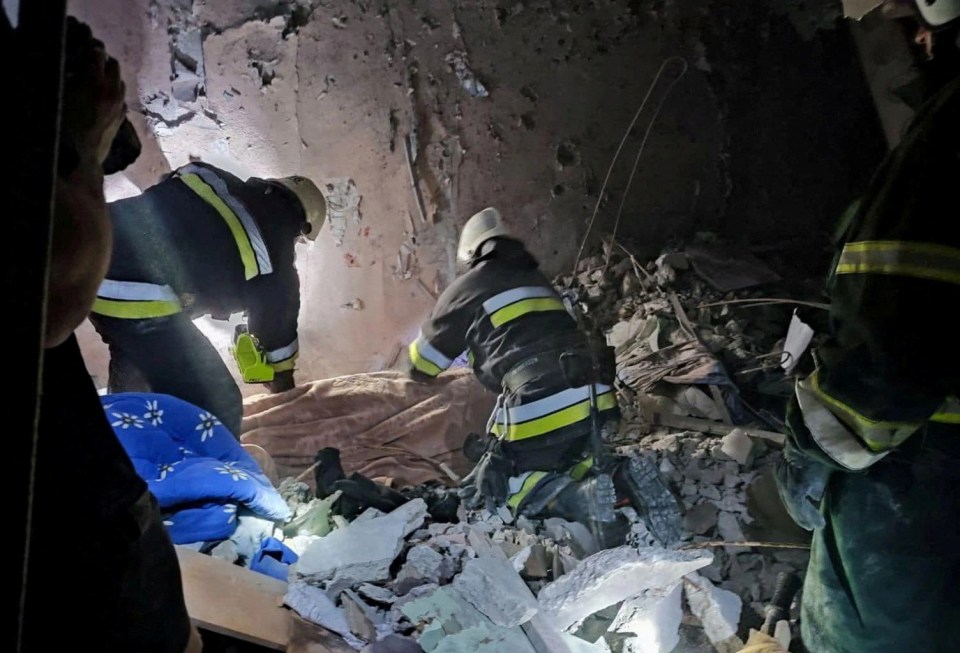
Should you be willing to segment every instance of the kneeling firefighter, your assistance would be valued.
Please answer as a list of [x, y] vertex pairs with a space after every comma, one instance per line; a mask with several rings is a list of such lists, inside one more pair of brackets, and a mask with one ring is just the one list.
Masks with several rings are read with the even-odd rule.
[[676, 500], [663, 483], [656, 468], [641, 458], [615, 458], [604, 452], [603, 434], [613, 432], [620, 412], [612, 385], [616, 370], [611, 348], [592, 342], [522, 243], [511, 236], [496, 208], [485, 208], [465, 223], [458, 246], [458, 262], [468, 269], [444, 291], [416, 340], [408, 346], [409, 372], [414, 379], [427, 382], [449, 367], [464, 352], [482, 385], [500, 396], [488, 423], [485, 449], [472, 473], [464, 480], [461, 493], [468, 508], [507, 506], [514, 514], [537, 518], [558, 517], [587, 524], [600, 534], [615, 531], [617, 500], [626, 498], [645, 518], [652, 534], [666, 544], [681, 537]]
[[242, 415], [241, 392], [216, 349], [191, 321], [204, 313], [220, 319], [242, 311], [248, 320], [235, 334], [232, 350], [245, 383], [264, 383], [272, 393], [292, 389], [298, 346], [299, 280], [295, 264], [295, 243], [302, 238], [315, 240], [325, 220], [326, 204], [322, 191], [309, 179], [299, 176], [270, 179], [248, 178], [245, 182], [226, 171], [204, 163], [192, 163], [178, 169], [138, 196], [109, 204], [114, 233], [112, 257], [106, 279], [101, 284], [90, 320], [110, 349], [109, 392], [137, 391], [169, 394], [205, 409], [239, 438]]

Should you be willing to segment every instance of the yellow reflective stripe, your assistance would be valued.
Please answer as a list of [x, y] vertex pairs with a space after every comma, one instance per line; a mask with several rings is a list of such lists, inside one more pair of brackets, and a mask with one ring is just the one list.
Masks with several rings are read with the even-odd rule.
[[489, 316], [494, 327], [498, 327], [517, 318], [530, 313], [552, 311], [566, 311], [562, 301], [558, 298], [554, 297], [545, 297], [522, 300], [498, 310]]
[[898, 445], [921, 426], [921, 421], [904, 422], [875, 420], [864, 415], [845, 403], [829, 394], [820, 386], [818, 369], [810, 376], [810, 388], [819, 400], [829, 407], [831, 411], [857, 432], [871, 450], [876, 451], [881, 451]]
[[569, 476], [575, 480], [581, 480], [594, 465], [594, 461], [593, 456], [589, 456], [575, 465], [569, 471]]
[[212, 188], [197, 175], [193, 173], [179, 175], [179, 179], [183, 182], [217, 211], [225, 221], [236, 242], [244, 269], [245, 279], [249, 280], [258, 275], [260, 271], [257, 262], [256, 256], [248, 235], [235, 213], [215, 192]]
[[949, 424], [960, 424], [960, 401], [955, 397], [950, 396], [940, 407], [930, 419], [934, 422]]
[[[494, 434], [509, 441], [516, 441], [539, 436], [576, 423], [588, 418], [590, 414], [590, 400], [587, 399], [545, 416], [521, 423], [507, 425], [507, 431], [504, 437], [504, 424], [495, 424], [493, 428]], [[616, 398], [613, 392], [602, 393], [597, 398], [598, 410], [605, 410], [615, 408], [617, 404]]]
[[299, 354], [295, 354], [291, 357], [280, 362], [268, 362], [275, 372], [282, 372], [294, 369], [296, 360]]
[[507, 505], [511, 510], [516, 510], [523, 500], [529, 493], [547, 474], [547, 472], [539, 471], [535, 472], [530, 472], [523, 482], [519, 491], [508, 498]]
[[932, 280], [955, 284], [960, 284], [960, 249], [937, 244], [905, 241], [860, 241], [849, 243], [844, 246], [836, 268], [836, 274], [857, 274], [868, 273], [906, 276]]
[[94, 313], [110, 317], [129, 319], [142, 319], [163, 317], [179, 313], [182, 309], [180, 303], [176, 301], [161, 300], [143, 301], [130, 301], [96, 298], [92, 309]]
[[960, 413], [945, 413], [938, 412], [931, 417], [931, 421], [939, 423], [952, 424], [960, 424]]
[[415, 368], [421, 372], [429, 376], [434, 377], [440, 374], [443, 370], [435, 364], [420, 354], [418, 344], [420, 340], [415, 340], [408, 346], [409, 357]]

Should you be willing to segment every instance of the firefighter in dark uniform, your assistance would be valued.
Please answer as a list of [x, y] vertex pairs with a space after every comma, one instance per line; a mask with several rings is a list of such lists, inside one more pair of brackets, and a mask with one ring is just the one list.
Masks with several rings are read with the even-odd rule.
[[596, 445], [604, 437], [594, 429], [609, 430], [620, 416], [613, 384], [615, 366], [609, 348], [593, 346], [533, 257], [518, 240], [511, 237], [496, 209], [488, 208], [473, 216], [464, 226], [458, 248], [458, 261], [470, 269], [446, 288], [417, 339], [408, 346], [409, 368], [413, 378], [426, 382], [448, 368], [457, 357], [465, 352], [480, 382], [500, 398], [489, 423], [490, 446], [466, 481], [463, 492], [469, 506], [506, 504], [514, 513], [533, 517], [554, 516], [600, 526], [616, 521], [617, 486], [635, 486], [640, 464], [609, 460]]
[[298, 176], [274, 179], [251, 178], [245, 181], [207, 164], [193, 163], [180, 168], [138, 196], [111, 203], [109, 208], [114, 230], [113, 252], [107, 276], [100, 288], [90, 320], [110, 349], [109, 392], [148, 391], [173, 395], [207, 410], [239, 438], [242, 414], [241, 393], [217, 351], [191, 321], [204, 313], [223, 318], [244, 310], [248, 322], [235, 334], [233, 350], [243, 381], [265, 383], [273, 393], [294, 387], [294, 366], [298, 351], [297, 326], [300, 296], [294, 249], [299, 238], [316, 239], [324, 221], [327, 209], [322, 193], [312, 181]]
[[[905, 650], [939, 652], [959, 650], [953, 625], [960, 619], [960, 451], [960, 358], [953, 342], [956, 330], [952, 319], [943, 319], [944, 307], [960, 305], [960, 216], [955, 195], [960, 173], [960, 71], [955, 68], [953, 80], [923, 106], [862, 197], [846, 213], [838, 231], [837, 255], [829, 281], [833, 329], [830, 340], [817, 352], [817, 370], [798, 383], [788, 411], [789, 441], [777, 473], [781, 498], [796, 521], [814, 534], [803, 594], [802, 631], [805, 647], [815, 653], [882, 653]], [[960, 19], [960, 0], [926, 0], [916, 3], [929, 28]]]

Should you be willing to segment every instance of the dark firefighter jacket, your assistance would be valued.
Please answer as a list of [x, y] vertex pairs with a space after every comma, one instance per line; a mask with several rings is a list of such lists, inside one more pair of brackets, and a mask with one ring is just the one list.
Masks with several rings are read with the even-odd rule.
[[[503, 405], [496, 412], [490, 430], [504, 441], [508, 450], [532, 452], [544, 448], [569, 448], [580, 451], [589, 433], [589, 384], [573, 387], [561, 371], [558, 360], [562, 352], [586, 346], [585, 339], [551, 283], [538, 269], [538, 264], [519, 242], [511, 239], [496, 239], [485, 244], [480, 262], [450, 285], [440, 297], [429, 320], [422, 326], [420, 335], [409, 347], [410, 372], [420, 380], [434, 377], [449, 367], [458, 356], [465, 352], [480, 382], [493, 392], [504, 392], [504, 377], [523, 364], [532, 363], [522, 382], [506, 389]], [[611, 379], [593, 379], [604, 420], [617, 414], [617, 405]]]
[[298, 351], [297, 324], [300, 297], [298, 276], [294, 264], [294, 244], [304, 221], [303, 210], [293, 194], [277, 184], [253, 178], [245, 182], [224, 171], [205, 164], [192, 164], [182, 167], [138, 196], [109, 204], [114, 231], [114, 243], [110, 267], [93, 309], [94, 313], [116, 318], [149, 319], [184, 312], [190, 317], [211, 313], [216, 317], [246, 310], [249, 331], [258, 338], [272, 366], [279, 372], [292, 369]]
[[833, 328], [832, 338], [820, 349], [817, 371], [799, 384], [787, 413], [791, 444], [836, 470], [830, 477], [820, 508], [826, 525], [814, 531], [802, 602], [803, 641], [809, 650], [836, 653], [889, 653], [906, 650], [941, 652], [958, 650], [954, 625], [960, 617], [960, 493], [960, 428], [955, 399], [960, 389], [960, 350], [956, 345], [955, 307], [960, 305], [960, 210], [956, 202], [960, 173], [960, 77], [935, 96], [919, 111], [898, 147], [889, 155], [859, 202], [846, 213], [839, 232], [838, 255], [829, 283]]
[[960, 77], [947, 86], [918, 113], [902, 141], [881, 167], [862, 198], [849, 209], [838, 230], [838, 253], [829, 282], [834, 337], [818, 351], [820, 366], [800, 391], [800, 396], [828, 408], [855, 437], [846, 453], [840, 445], [831, 452], [834, 437], [824, 436], [818, 444], [838, 457], [850, 452], [852, 465], [857, 468], [857, 449], [863, 450], [862, 461], [869, 462], [874, 455], [896, 447], [920, 429], [925, 422], [959, 423], [960, 415], [954, 398], [960, 393], [960, 354], [953, 343], [957, 325], [946, 315], [960, 303], [960, 210], [955, 199], [960, 176]]

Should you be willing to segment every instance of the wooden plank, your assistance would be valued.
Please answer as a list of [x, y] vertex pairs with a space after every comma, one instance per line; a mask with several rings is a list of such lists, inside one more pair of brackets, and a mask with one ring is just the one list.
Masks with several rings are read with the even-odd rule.
[[735, 429], [740, 429], [751, 437], [762, 439], [783, 447], [786, 441], [786, 436], [780, 433], [743, 426], [735, 426], [698, 418], [662, 413], [654, 413], [646, 417], [655, 425], [659, 425], [695, 431], [716, 435], [726, 435]]
[[286, 583], [271, 577], [183, 547], [177, 546], [187, 608], [192, 621], [201, 628], [280, 651], [287, 650], [291, 631], [291, 612], [282, 606], [282, 598], [286, 592]]

